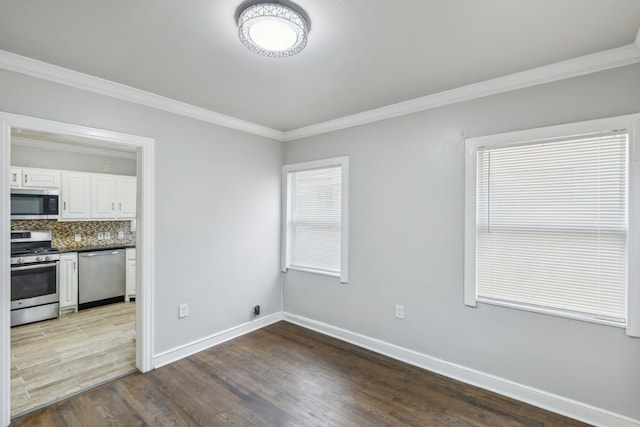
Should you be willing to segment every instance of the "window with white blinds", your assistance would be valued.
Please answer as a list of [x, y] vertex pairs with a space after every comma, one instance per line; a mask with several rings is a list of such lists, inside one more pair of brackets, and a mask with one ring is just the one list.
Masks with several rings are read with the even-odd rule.
[[339, 158], [284, 166], [284, 182], [286, 186], [286, 223], [282, 225], [286, 232], [284, 238], [283, 271], [289, 268], [341, 277], [342, 282], [346, 282], [344, 245], [345, 229], [345, 180], [346, 158]]
[[467, 227], [466, 244], [475, 246], [466, 250], [465, 304], [474, 306], [476, 301], [513, 307], [624, 327], [628, 319], [629, 250], [631, 235], [629, 231], [629, 198], [630, 130], [612, 130], [566, 137], [526, 139], [527, 133], [522, 133], [523, 143], [516, 140], [517, 136], [497, 138], [500, 143], [492, 144], [489, 136], [467, 144], [467, 193], [472, 192], [474, 199], [467, 207]]

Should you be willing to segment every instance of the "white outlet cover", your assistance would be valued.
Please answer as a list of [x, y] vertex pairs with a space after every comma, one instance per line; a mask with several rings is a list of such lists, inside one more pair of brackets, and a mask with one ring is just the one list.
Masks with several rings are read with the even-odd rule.
[[124, 237], [124, 232], [122, 231], [118, 231], [117, 236], [118, 239], [123, 239]]
[[110, 239], [111, 237], [111, 233], [109, 232], [105, 232], [104, 234], [104, 238], [106, 239]]
[[188, 316], [188, 304], [184, 303], [186, 304], [180, 304], [179, 307], [179, 318], [183, 318]]
[[80, 242], [81, 240], [81, 234], [79, 233], [75, 233], [74, 237], [74, 241], [76, 242]]

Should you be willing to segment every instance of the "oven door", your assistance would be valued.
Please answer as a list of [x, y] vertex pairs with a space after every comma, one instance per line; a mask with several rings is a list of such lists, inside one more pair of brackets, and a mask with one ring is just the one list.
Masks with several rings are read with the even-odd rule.
[[57, 302], [59, 302], [58, 287], [57, 262], [25, 265], [11, 267], [11, 310], [18, 309]]

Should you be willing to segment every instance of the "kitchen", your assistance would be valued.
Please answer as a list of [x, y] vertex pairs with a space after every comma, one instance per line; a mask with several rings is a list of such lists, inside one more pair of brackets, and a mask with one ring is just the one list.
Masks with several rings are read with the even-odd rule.
[[84, 140], [20, 130], [12, 131], [11, 170], [11, 364], [12, 416], [19, 414], [135, 370], [135, 318], [136, 238], [136, 152], [112, 147], [105, 143], [89, 144]]

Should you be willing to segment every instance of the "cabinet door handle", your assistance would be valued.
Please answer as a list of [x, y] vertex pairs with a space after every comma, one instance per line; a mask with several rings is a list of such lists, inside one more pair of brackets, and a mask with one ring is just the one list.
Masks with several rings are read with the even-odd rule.
[[119, 203], [119, 210], [122, 211], [122, 203]]
[[66, 212], [67, 208], [67, 202], [65, 202], [67, 201], [63, 202], [63, 210], [65, 210]]
[[28, 180], [28, 175], [26, 174], [24, 174], [24, 183], [26, 184]]
[[17, 180], [17, 173], [12, 173], [12, 182], [16, 182]]
[[77, 262], [76, 264], [76, 261], [74, 261], [73, 266], [74, 271], [75, 271], [77, 267], [76, 266]]
[[112, 203], [112, 211], [116, 210], [115, 209], [115, 203]]

